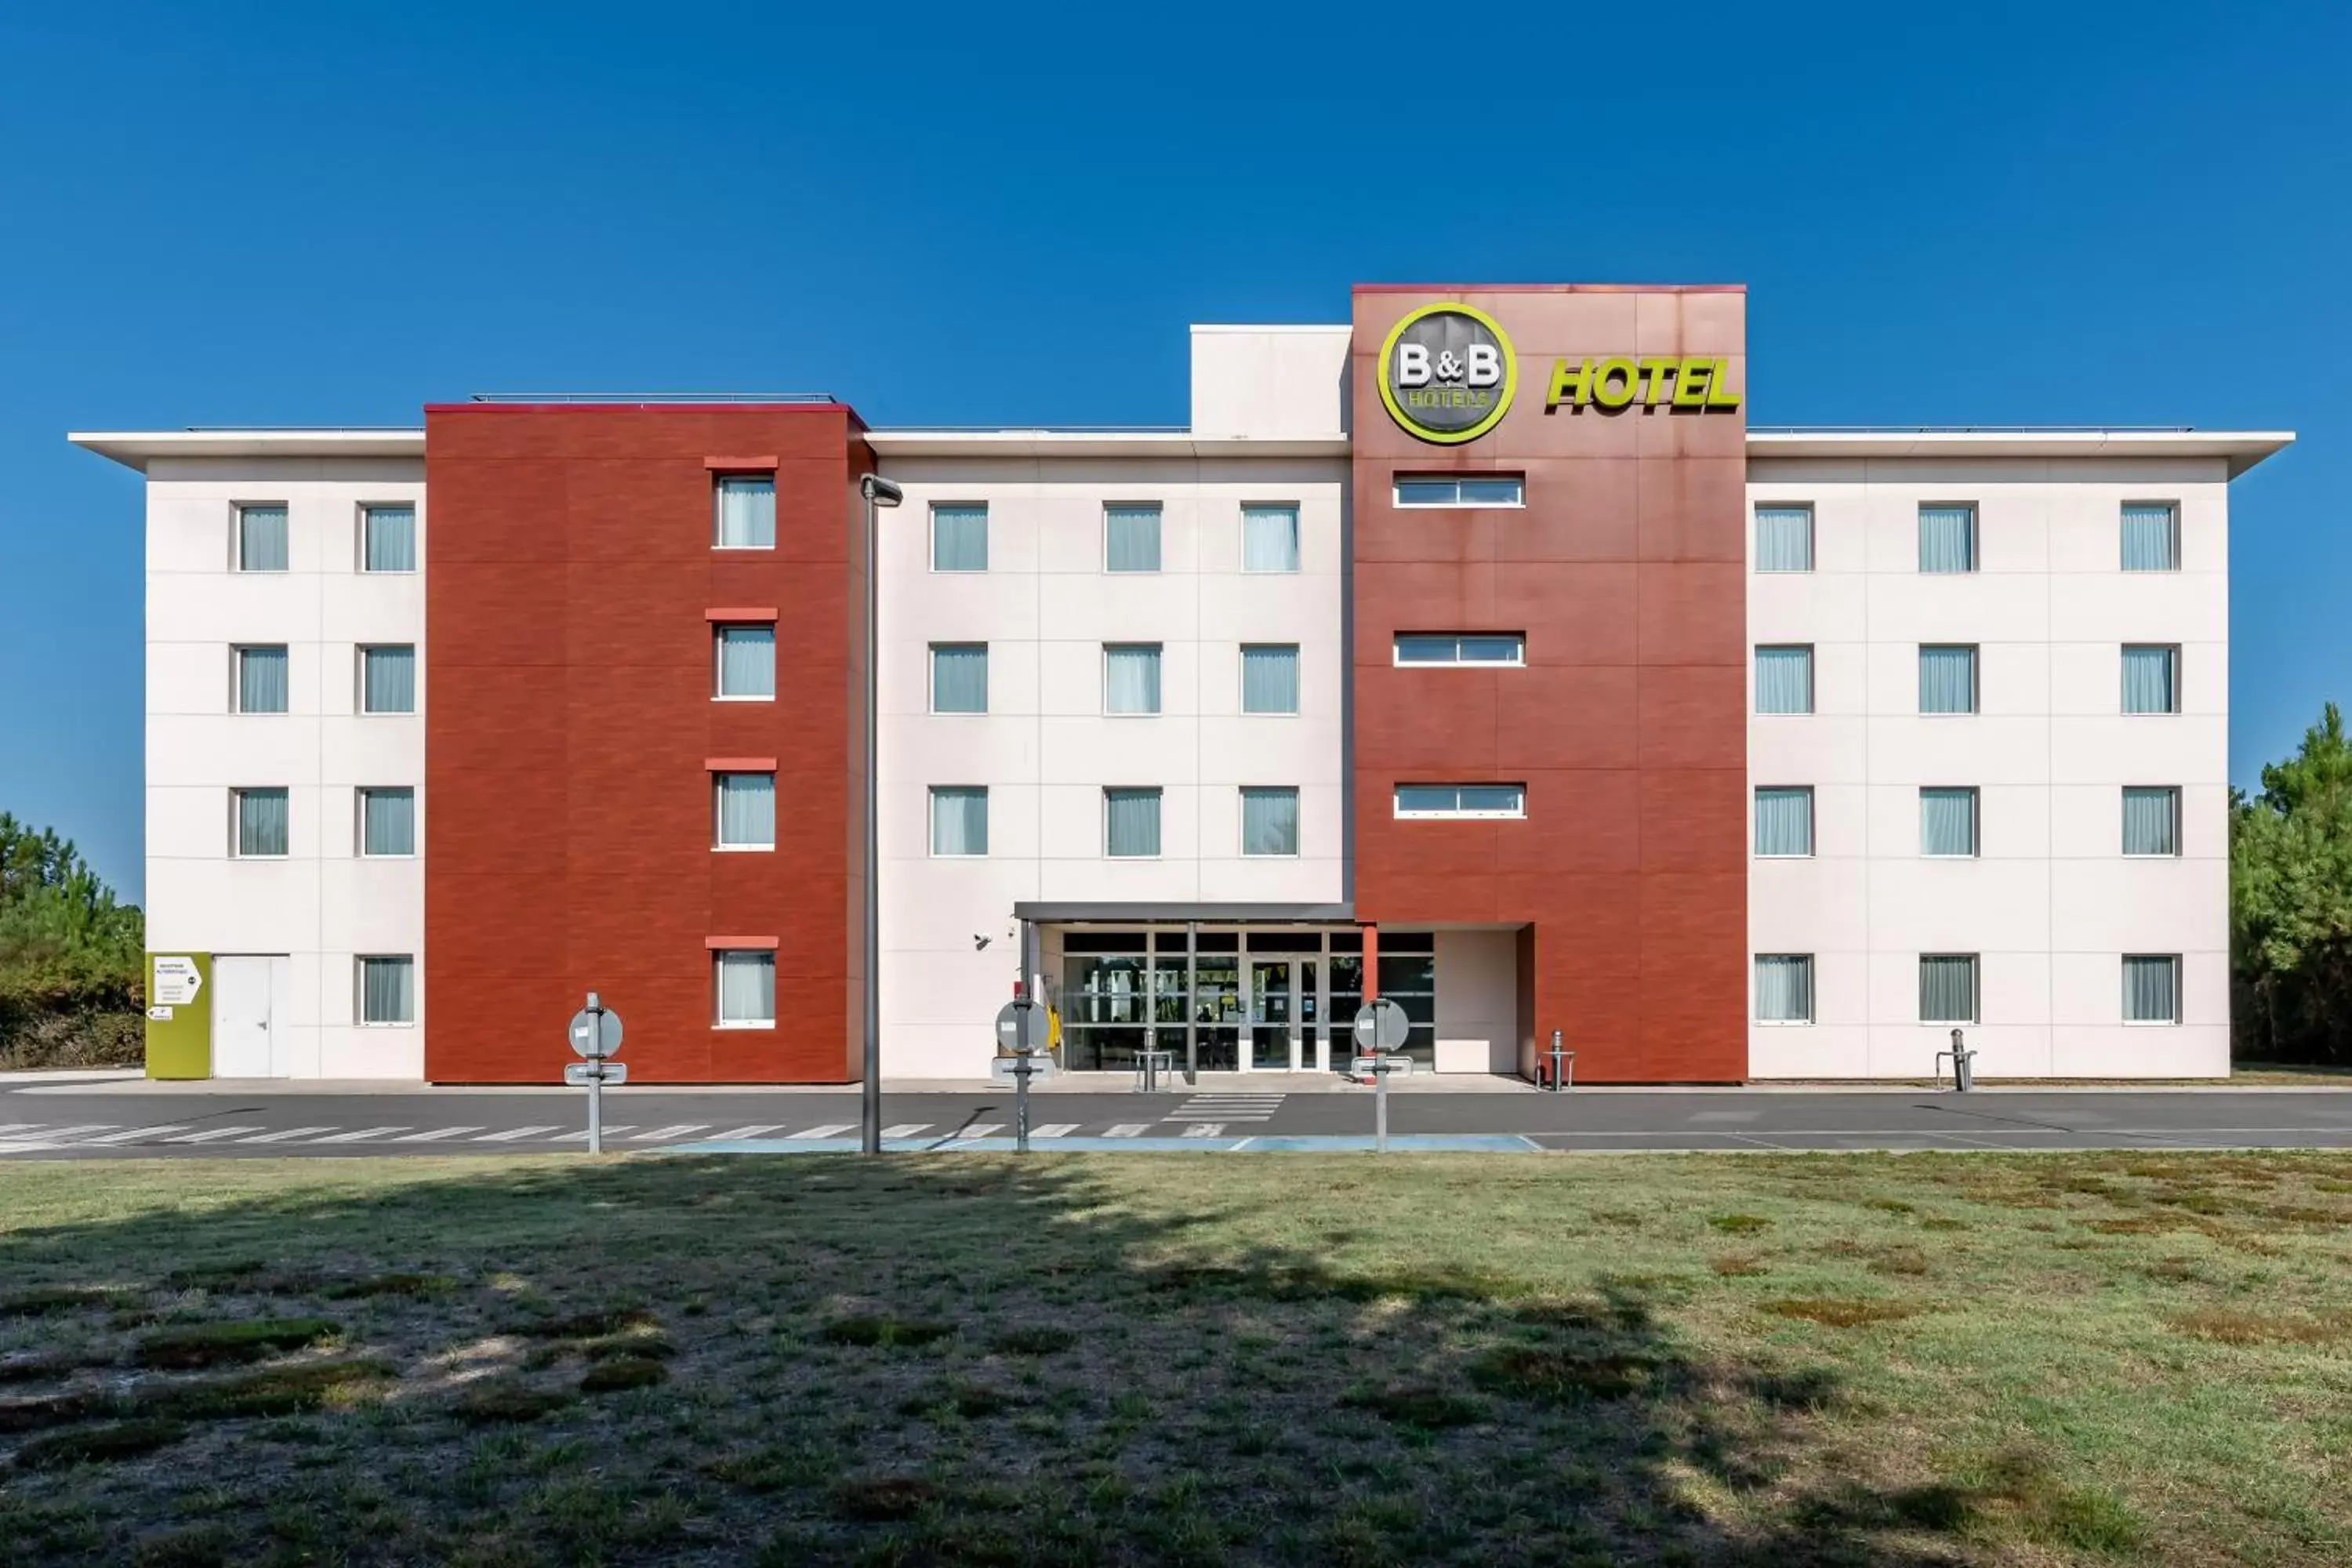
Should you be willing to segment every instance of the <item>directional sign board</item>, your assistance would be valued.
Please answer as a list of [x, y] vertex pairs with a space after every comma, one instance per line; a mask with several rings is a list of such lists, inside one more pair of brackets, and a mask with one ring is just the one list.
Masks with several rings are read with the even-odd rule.
[[1045, 1049], [1048, 1042], [1049, 1023], [1046, 1007], [1033, 1000], [1016, 1000], [1007, 1003], [1000, 1011], [995, 1019], [996, 1037], [1001, 1049], [1017, 1054]]
[[193, 957], [156, 955], [152, 959], [152, 972], [149, 1000], [152, 1005], [167, 1006], [187, 1005], [194, 1002], [204, 982]]
[[583, 1009], [572, 1016], [569, 1027], [571, 1047], [582, 1058], [593, 1059], [612, 1057], [616, 1054], [623, 1037], [622, 1021], [618, 1014], [608, 1009], [596, 1014]]
[[587, 1087], [593, 1084], [613, 1086], [625, 1083], [627, 1075], [627, 1064], [608, 1060], [592, 1060], [565, 1065], [564, 1080], [568, 1087]]
[[1410, 1021], [1402, 1006], [1393, 1000], [1382, 997], [1366, 1004], [1358, 1010], [1352, 1024], [1351, 1036], [1358, 1053], [1365, 1055], [1394, 1051], [1404, 1046], [1409, 1036]]

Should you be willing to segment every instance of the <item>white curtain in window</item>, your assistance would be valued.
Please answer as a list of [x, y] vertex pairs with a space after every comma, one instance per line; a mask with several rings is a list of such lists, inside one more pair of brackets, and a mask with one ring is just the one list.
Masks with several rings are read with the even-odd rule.
[[1976, 513], [1973, 506], [1921, 507], [1918, 511], [1918, 570], [1922, 573], [1967, 573], [1976, 570]]
[[1105, 645], [1105, 710], [1119, 714], [1156, 714], [1161, 710], [1160, 679], [1160, 648], [1159, 645]]
[[2175, 787], [2126, 786], [2122, 798], [2123, 854], [2140, 856], [2172, 856], [2179, 853], [2179, 793]]
[[1767, 786], [1755, 790], [1754, 809], [1755, 853], [1759, 856], [1780, 857], [1801, 857], [1812, 854], [1813, 793], [1811, 787], [1789, 786]]
[[1754, 960], [1757, 1019], [1768, 1022], [1811, 1022], [1812, 1009], [1811, 1005], [1812, 962], [1811, 955], [1763, 954]]
[[1245, 788], [1242, 790], [1243, 853], [1247, 856], [1295, 856], [1298, 854], [1299, 797], [1296, 788]]
[[2168, 572], [2179, 570], [2177, 513], [2172, 504], [2126, 504], [2121, 513], [2121, 566], [2126, 572]]
[[372, 789], [362, 792], [362, 853], [369, 856], [407, 856], [415, 854], [414, 791], [404, 789]]
[[248, 506], [238, 509], [238, 569], [247, 572], [284, 572], [289, 570], [289, 536], [288, 510], [282, 506]]
[[719, 953], [718, 964], [719, 1019], [727, 1024], [772, 1024], [775, 1019], [773, 952], [759, 951], [730, 951]]
[[988, 710], [988, 650], [986, 645], [940, 644], [932, 646], [932, 709], [939, 713], [985, 713]]
[[1249, 507], [1243, 510], [1244, 573], [1297, 573], [1299, 569], [1298, 513], [1293, 507]]
[[2126, 1022], [2151, 1022], [2172, 1023], [2179, 1021], [2179, 959], [2171, 956], [2126, 955], [2123, 959], [2124, 1017]]
[[239, 792], [237, 799], [237, 855], [282, 857], [289, 853], [289, 795], [285, 789], [251, 789]]
[[742, 773], [717, 774], [719, 844], [730, 847], [772, 847], [775, 841], [774, 784], [773, 774]]
[[985, 572], [988, 568], [988, 511], [985, 505], [934, 506], [932, 512], [933, 543], [932, 569], [942, 572]]
[[718, 521], [717, 542], [721, 547], [772, 548], [775, 542], [775, 508], [774, 483], [772, 476], [723, 476], [716, 482]]
[[414, 1022], [414, 967], [411, 956], [367, 956], [360, 958], [362, 1022], [372, 1024], [405, 1024]]
[[1245, 646], [1242, 647], [1243, 709], [1245, 713], [1272, 714], [1297, 714], [1299, 700], [1298, 650], [1295, 646]]
[[288, 650], [281, 647], [248, 647], [238, 650], [238, 711], [248, 713], [285, 713], [289, 708]]
[[363, 648], [363, 712], [383, 714], [415, 712], [415, 649], [409, 646]]
[[1107, 854], [1115, 857], [1152, 857], [1160, 854], [1160, 814], [1161, 792], [1156, 789], [1111, 789], [1106, 791]]
[[987, 790], [983, 787], [941, 786], [931, 789], [931, 849], [935, 856], [982, 856], [988, 853]]
[[2122, 649], [2123, 711], [2129, 714], [2171, 713], [2178, 710], [2177, 668], [2179, 650], [2168, 646], [2126, 646]]
[[408, 573], [415, 570], [415, 512], [412, 506], [373, 506], [366, 509], [363, 517], [364, 539], [364, 570], [371, 572]]
[[1811, 507], [1759, 507], [1756, 511], [1756, 571], [1808, 573], [1813, 569], [1813, 514]]
[[1972, 955], [1923, 955], [1919, 962], [1919, 1018], [1922, 1023], [1970, 1024], [1977, 1022], [1977, 958]]
[[1976, 710], [1976, 649], [1973, 646], [1924, 645], [1919, 649], [1919, 710], [1923, 713], [1973, 713]]
[[732, 626], [721, 628], [718, 634], [719, 695], [730, 697], [771, 697], [775, 696], [774, 631], [768, 626]]
[[1105, 568], [1111, 572], [1159, 572], [1161, 564], [1160, 510], [1157, 506], [1112, 506], [1106, 509], [1105, 521], [1106, 536]]
[[1812, 649], [1809, 647], [1760, 647], [1756, 649], [1756, 709], [1760, 714], [1805, 714], [1812, 711]]
[[1972, 788], [1937, 787], [1920, 790], [1921, 828], [1921, 854], [1930, 856], [1974, 856], [1977, 852], [1977, 823], [1978, 792]]

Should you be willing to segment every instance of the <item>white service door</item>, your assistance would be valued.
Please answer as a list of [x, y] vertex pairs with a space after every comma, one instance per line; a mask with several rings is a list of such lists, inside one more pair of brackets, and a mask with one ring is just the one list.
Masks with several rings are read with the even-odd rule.
[[213, 1077], [226, 1079], [287, 1077], [289, 1068], [279, 1026], [290, 981], [290, 962], [287, 955], [222, 955], [214, 959]]

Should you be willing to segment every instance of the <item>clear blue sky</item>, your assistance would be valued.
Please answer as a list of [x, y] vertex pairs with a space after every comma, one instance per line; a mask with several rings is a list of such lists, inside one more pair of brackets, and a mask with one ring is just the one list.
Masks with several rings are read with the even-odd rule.
[[2294, 427], [2303, 442], [2235, 488], [2231, 773], [2242, 784], [2294, 742], [2326, 698], [2352, 698], [2347, 416], [2352, 416], [2352, 26], [2342, 5], [1586, 5], [1336, 6], [1313, 20], [1269, 5], [1029, 8], [418, 0], [368, 5], [90, 4], [8, 7], [0, 47], [0, 807], [69, 833], [134, 898], [142, 878], [142, 539], [138, 479], [62, 442], [68, 427], [415, 422], [421, 403], [489, 389], [830, 389], [877, 423], [1182, 423], [1188, 322], [1342, 321], [1354, 280], [1741, 280], [1750, 288], [1751, 417], [1759, 423], [2104, 423]]

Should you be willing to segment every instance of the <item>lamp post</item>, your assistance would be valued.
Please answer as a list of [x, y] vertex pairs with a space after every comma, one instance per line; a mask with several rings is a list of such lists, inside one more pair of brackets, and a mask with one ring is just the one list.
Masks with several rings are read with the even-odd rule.
[[861, 477], [860, 490], [864, 502], [866, 584], [864, 738], [865, 743], [863, 1055], [861, 1093], [861, 1146], [863, 1153], [878, 1154], [882, 1149], [879, 1081], [877, 689], [878, 637], [877, 508], [896, 508], [904, 499], [900, 487], [871, 472]]

